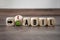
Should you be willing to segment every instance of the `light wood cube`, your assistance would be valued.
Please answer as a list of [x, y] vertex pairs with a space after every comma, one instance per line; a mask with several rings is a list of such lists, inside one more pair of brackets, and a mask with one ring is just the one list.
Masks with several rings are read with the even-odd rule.
[[15, 16], [15, 21], [19, 21], [18, 20], [22, 22], [23, 18], [24, 17], [20, 15], [16, 15], [18, 16]]
[[49, 17], [47, 18], [48, 26], [54, 26], [55, 24], [55, 18], [53, 17]]
[[9, 26], [13, 26], [14, 24], [14, 17], [7, 17], [6, 20], [6, 25]]
[[30, 17], [24, 17], [23, 20], [23, 26], [29, 26], [31, 24], [31, 20]]
[[23, 20], [23, 16], [19, 15], [17, 15], [13, 18], [15, 19], [15, 24], [16, 26], [21, 25], [22, 25]]
[[40, 17], [39, 20], [39, 25], [42, 26], [46, 26], [47, 24], [47, 18], [43, 17]]
[[31, 26], [38, 26], [38, 17], [31, 17]]

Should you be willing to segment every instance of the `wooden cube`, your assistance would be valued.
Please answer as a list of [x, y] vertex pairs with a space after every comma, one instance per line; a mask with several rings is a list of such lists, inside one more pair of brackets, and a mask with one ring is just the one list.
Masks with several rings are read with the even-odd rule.
[[49, 17], [47, 18], [48, 26], [54, 26], [55, 24], [55, 18], [53, 17]]
[[6, 25], [9, 26], [13, 26], [14, 24], [14, 17], [7, 17], [6, 20]]
[[17, 26], [21, 26], [23, 21], [21, 20], [23, 20], [23, 16], [19, 15], [15, 16], [14, 20], [15, 18], [15, 25]]
[[30, 17], [24, 17], [23, 20], [23, 26], [29, 26], [31, 24], [31, 20]]
[[31, 17], [31, 26], [38, 26], [38, 17]]
[[18, 20], [22, 22], [23, 18], [24, 17], [20, 15], [16, 15], [18, 16], [15, 16], [15, 21], [19, 21]]
[[46, 26], [47, 24], [47, 18], [43, 17], [40, 17], [39, 20], [39, 25], [42, 26]]

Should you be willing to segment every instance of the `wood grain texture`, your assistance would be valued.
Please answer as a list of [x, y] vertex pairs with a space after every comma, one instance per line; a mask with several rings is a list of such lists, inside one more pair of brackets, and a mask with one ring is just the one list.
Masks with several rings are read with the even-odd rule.
[[19, 15], [17, 14], [22, 15], [29, 15], [34, 16], [32, 15], [36, 16], [37, 14], [37, 16], [44, 15], [54, 15], [52, 16], [56, 15], [60, 15], [60, 9], [0, 9], [0, 15]]

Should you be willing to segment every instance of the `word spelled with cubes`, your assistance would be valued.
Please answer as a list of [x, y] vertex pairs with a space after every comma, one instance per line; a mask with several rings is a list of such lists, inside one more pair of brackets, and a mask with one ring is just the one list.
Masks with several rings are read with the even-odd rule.
[[20, 15], [18, 15], [14, 17], [7, 17], [6, 20], [6, 25], [9, 26], [15, 26], [13, 25], [20, 26], [55, 26], [55, 24], [56, 22], [54, 17], [24, 17]]

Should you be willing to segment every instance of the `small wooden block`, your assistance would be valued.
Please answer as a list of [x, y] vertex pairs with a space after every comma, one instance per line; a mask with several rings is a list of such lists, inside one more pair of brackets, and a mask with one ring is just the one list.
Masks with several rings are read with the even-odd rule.
[[38, 17], [31, 17], [31, 26], [38, 26]]
[[30, 17], [24, 17], [23, 20], [23, 26], [29, 26], [31, 21]]
[[42, 26], [46, 26], [47, 24], [47, 18], [43, 17], [40, 17], [39, 20], [39, 25]]
[[7, 17], [6, 20], [6, 25], [9, 26], [13, 26], [14, 24], [14, 17]]
[[15, 16], [15, 21], [19, 21], [18, 20], [22, 22], [23, 18], [24, 17], [20, 15], [16, 15], [18, 16]]
[[21, 26], [23, 21], [23, 16], [19, 15], [18, 15], [14, 17], [15, 21], [15, 25], [17, 26]]
[[49, 17], [48, 19], [47, 17], [48, 26], [54, 26], [55, 24], [55, 18], [53, 17]]

